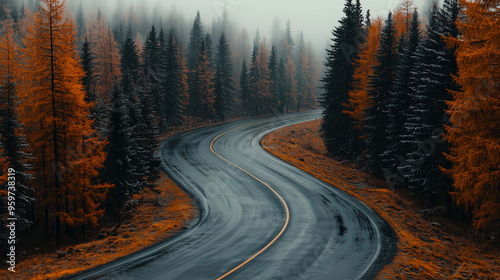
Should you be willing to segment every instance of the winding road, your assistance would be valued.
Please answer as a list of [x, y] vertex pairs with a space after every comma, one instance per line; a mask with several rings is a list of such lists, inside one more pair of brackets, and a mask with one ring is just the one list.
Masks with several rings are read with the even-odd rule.
[[372, 279], [384, 265], [392, 260], [396, 247], [393, 230], [376, 213], [353, 197], [267, 153], [260, 145], [260, 141], [267, 133], [282, 127], [319, 118], [322, 111], [316, 110], [292, 114], [236, 121], [193, 130], [170, 137], [162, 144], [161, 153], [166, 173], [196, 199], [201, 214], [184, 232], [172, 238], [123, 258], [71, 277], [71, 279], [265, 279]]

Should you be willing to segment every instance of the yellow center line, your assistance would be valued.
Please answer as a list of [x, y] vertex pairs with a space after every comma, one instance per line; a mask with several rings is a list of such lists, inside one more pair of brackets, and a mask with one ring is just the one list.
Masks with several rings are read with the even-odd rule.
[[266, 122], [268, 121], [261, 121], [259, 122], [253, 123], [232, 129], [215, 137], [210, 144], [210, 149], [216, 156], [250, 176], [271, 190], [281, 201], [285, 209], [286, 215], [286, 219], [284, 224], [279, 233], [264, 247], [256, 253], [246, 260], [234, 268], [218, 278], [216, 280], [222, 279], [228, 276], [236, 271], [248, 263], [268, 249], [269, 247], [277, 241], [284, 232], [289, 224], [290, 214], [288, 206], [284, 199], [270, 186], [252, 174], [240, 167], [235, 164], [224, 158], [214, 151], [213, 146], [214, 142], [221, 137], [229, 133], [239, 129], [260, 123]]

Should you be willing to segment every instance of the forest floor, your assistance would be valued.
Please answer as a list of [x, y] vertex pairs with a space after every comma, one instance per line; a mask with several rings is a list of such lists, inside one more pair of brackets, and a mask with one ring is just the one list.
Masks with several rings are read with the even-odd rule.
[[392, 263], [386, 265], [376, 279], [500, 279], [500, 250], [498, 244], [498, 240], [487, 242], [482, 237], [475, 234], [470, 224], [449, 220], [446, 216], [445, 209], [440, 207], [428, 209], [420, 202], [413, 199], [405, 193], [396, 193], [390, 190], [383, 182], [375, 180], [352, 163], [339, 162], [329, 157], [319, 131], [321, 121], [317, 120], [283, 128], [268, 135], [262, 140], [262, 144], [266, 150], [285, 161], [351, 194], [379, 213], [394, 229], [398, 237], [398, 250]]
[[192, 199], [163, 174], [159, 182], [157, 194], [148, 189], [134, 197], [139, 203], [126, 220], [120, 224], [111, 226], [100, 230], [101, 239], [97, 239], [76, 245], [63, 247], [53, 252], [33, 255], [23, 261], [16, 266], [16, 274], [4, 272], [1, 278], [14, 279], [54, 279], [91, 268], [130, 254], [141, 249], [164, 240], [187, 228], [188, 222], [192, 220], [198, 213]]

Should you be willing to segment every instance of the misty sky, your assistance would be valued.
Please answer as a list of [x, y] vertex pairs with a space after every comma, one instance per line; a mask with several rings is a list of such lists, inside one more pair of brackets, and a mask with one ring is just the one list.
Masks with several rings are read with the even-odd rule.
[[[275, 16], [279, 16], [284, 23], [290, 18], [294, 36], [299, 28], [304, 31], [306, 40], [312, 40], [316, 51], [321, 52], [326, 46], [331, 35], [332, 29], [337, 25], [338, 21], [343, 15], [342, 9], [346, 0], [238, 0], [114, 0], [107, 0], [103, 1], [93, 0], [88, 0], [83, 3], [96, 2], [104, 9], [116, 7], [116, 1], [120, 2], [122, 6], [129, 6], [129, 2], [145, 3], [150, 7], [161, 7], [162, 14], [167, 14], [169, 9], [175, 3], [180, 10], [184, 12], [187, 19], [193, 19], [196, 11], [200, 11], [204, 24], [208, 26], [216, 16], [222, 12], [224, 5], [227, 9], [230, 17], [241, 27], [247, 27], [251, 38], [258, 27], [262, 37], [269, 37], [271, 22]], [[361, 1], [364, 13], [369, 8], [373, 16], [380, 15], [385, 16], [401, 2], [398, 0], [367, 0]], [[413, 0], [420, 9], [424, 10], [430, 0]], [[78, 0], [71, 0], [78, 3]]]

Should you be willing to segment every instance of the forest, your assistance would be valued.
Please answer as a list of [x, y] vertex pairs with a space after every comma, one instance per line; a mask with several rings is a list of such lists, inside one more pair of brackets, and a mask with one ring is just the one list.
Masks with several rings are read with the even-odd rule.
[[384, 18], [371, 18], [363, 13], [360, 1], [346, 0], [343, 16], [335, 30], [327, 57], [325, 74], [322, 80], [325, 95], [320, 101], [324, 109], [322, 129], [325, 143], [330, 153], [338, 159], [358, 162], [375, 177], [387, 182], [396, 191], [409, 191], [415, 198], [424, 200], [430, 206], [445, 205], [449, 216], [471, 221], [478, 232], [497, 232], [500, 224], [500, 109], [499, 35], [499, 1], [480, 1], [444, 0], [442, 5], [433, 0], [429, 11], [420, 12], [412, 0], [405, 0]]
[[[210, 25], [204, 24], [200, 13], [189, 23], [174, 10], [147, 17], [142, 10], [130, 5], [125, 12], [119, 8], [111, 20], [98, 8], [92, 13], [82, 8], [81, 3], [58, 0], [23, 1], [1, 0], [0, 5], [1, 36], [0, 45], [0, 118], [2, 185], [8, 181], [8, 168], [14, 168], [16, 176], [16, 207], [7, 208], [8, 189], [0, 190], [2, 202], [0, 215], [16, 217], [18, 230], [38, 232], [44, 241], [61, 244], [61, 239], [72, 240], [98, 228], [103, 219], [120, 222], [124, 214], [138, 203], [132, 197], [146, 189], [154, 190], [160, 175], [160, 161], [156, 154], [159, 147], [159, 137], [182, 125], [192, 126], [223, 121], [244, 116], [256, 116], [292, 112], [315, 107], [321, 68], [303, 32], [298, 32], [294, 41], [290, 20], [283, 29], [280, 19], [275, 17], [272, 36], [269, 41], [256, 30], [254, 41], [249, 40], [248, 30], [232, 24], [226, 11]], [[7, 233], [1, 232], [2, 245], [6, 241]], [[3, 217], [0, 222], [3, 229], [7, 222]]]
[[[16, 231], [41, 243], [49, 250], [96, 236], [104, 224], [122, 223], [139, 203], [135, 195], [147, 192], [158, 194], [158, 183], [163, 174], [158, 149], [166, 137], [182, 130], [244, 118], [279, 115], [318, 108], [322, 109], [321, 136], [329, 156], [346, 165], [352, 164], [369, 173], [374, 182], [396, 193], [408, 194], [413, 200], [430, 207], [443, 207], [449, 220], [463, 222], [486, 240], [494, 240], [500, 229], [500, 52], [499, 0], [454, 0], [430, 1], [427, 10], [409, 0], [403, 0], [386, 15], [372, 16], [359, 0], [345, 0], [342, 17], [334, 27], [325, 53], [314, 53], [318, 44], [290, 20], [275, 17], [267, 30], [248, 29], [232, 19], [226, 9], [209, 22], [200, 11], [187, 17], [175, 6], [164, 10], [131, 3], [101, 10], [97, 5], [92, 10], [81, 0], [0, 0], [0, 185], [0, 228], [7, 228], [9, 221], [16, 220]], [[8, 244], [9, 232], [1, 231], [0, 244]]]

